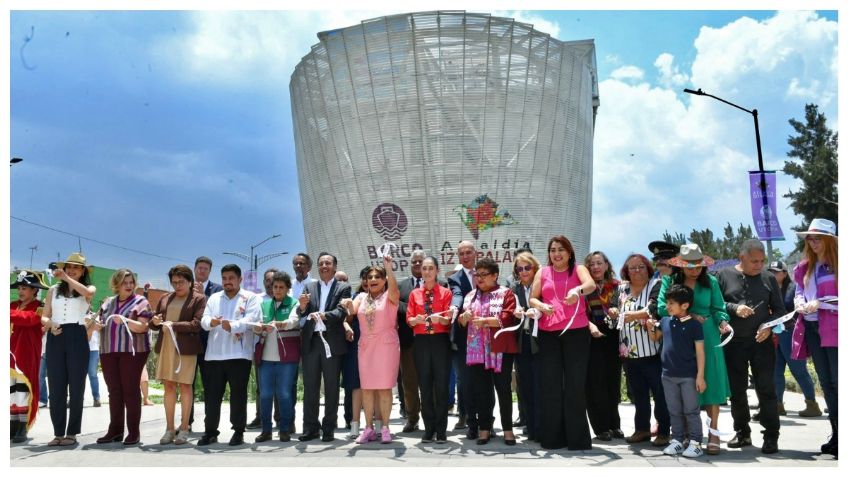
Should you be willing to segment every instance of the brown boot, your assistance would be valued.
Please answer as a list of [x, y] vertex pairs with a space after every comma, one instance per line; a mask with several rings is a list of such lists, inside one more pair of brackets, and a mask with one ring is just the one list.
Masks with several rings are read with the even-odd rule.
[[800, 417], [817, 417], [822, 416], [822, 412], [820, 408], [815, 399], [811, 400], [805, 400], [806, 408], [798, 412]]

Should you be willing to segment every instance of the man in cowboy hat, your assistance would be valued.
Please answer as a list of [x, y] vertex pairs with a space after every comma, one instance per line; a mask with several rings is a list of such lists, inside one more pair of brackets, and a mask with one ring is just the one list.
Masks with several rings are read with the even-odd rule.
[[38, 405], [36, 400], [40, 390], [39, 372], [42, 342], [41, 308], [43, 304], [38, 299], [38, 291], [48, 288], [42, 284], [39, 276], [30, 271], [21, 271], [11, 285], [11, 289], [18, 289], [18, 299], [10, 303], [10, 321], [11, 325], [10, 346], [10, 382], [11, 386], [10, 409], [10, 425], [11, 439], [13, 443], [26, 442], [28, 429], [32, 426], [37, 414]]
[[732, 449], [751, 445], [750, 412], [747, 400], [748, 366], [751, 368], [755, 389], [760, 407], [759, 420], [764, 429], [762, 452], [768, 454], [778, 452], [777, 442], [780, 426], [774, 381], [775, 351], [771, 338], [771, 329], [760, 325], [786, 314], [782, 294], [775, 278], [770, 272], [763, 270], [767, 259], [763, 244], [757, 238], [743, 242], [739, 255], [740, 263], [732, 267], [725, 267], [716, 274], [735, 333], [733, 338], [724, 348], [731, 394], [731, 409], [736, 435], [727, 445]]

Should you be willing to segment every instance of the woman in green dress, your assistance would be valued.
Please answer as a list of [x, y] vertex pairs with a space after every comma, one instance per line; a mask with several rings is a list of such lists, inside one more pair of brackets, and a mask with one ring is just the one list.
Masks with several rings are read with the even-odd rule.
[[658, 300], [658, 312], [660, 316], [668, 316], [665, 299], [665, 291], [674, 284], [683, 284], [694, 291], [694, 303], [689, 310], [692, 315], [702, 323], [704, 336], [705, 366], [704, 374], [707, 387], [700, 395], [700, 405], [705, 406], [709, 419], [709, 439], [706, 452], [714, 456], [720, 452], [720, 440], [716, 430], [720, 405], [725, 403], [730, 395], [729, 383], [723, 350], [719, 345], [721, 340], [720, 335], [730, 331], [724, 300], [717, 281], [706, 269], [715, 261], [702, 253], [698, 245], [686, 244], [681, 247], [679, 255], [667, 262], [674, 267], [671, 275], [663, 278]]

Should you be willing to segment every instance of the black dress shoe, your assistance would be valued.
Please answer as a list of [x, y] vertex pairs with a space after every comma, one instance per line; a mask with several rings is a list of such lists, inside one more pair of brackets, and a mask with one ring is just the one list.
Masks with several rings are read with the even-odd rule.
[[403, 428], [401, 432], [403, 433], [407, 433], [414, 432], [420, 430], [417, 422], [407, 422]]
[[476, 439], [477, 439], [479, 435], [477, 430], [473, 429], [469, 429], [466, 433], [466, 438], [471, 440]]
[[261, 427], [261, 421], [258, 415], [255, 419], [246, 425], [246, 429], [257, 429]]
[[229, 442], [230, 447], [231, 446], [236, 446], [244, 444], [243, 433], [244, 432], [236, 431], [232, 436]]
[[617, 439], [621, 439], [625, 438], [625, 435], [621, 429], [614, 429], [610, 431], [610, 433], [612, 437]]
[[516, 440], [514, 437], [510, 439], [505, 436], [504, 437], [504, 441], [505, 445], [510, 446], [515, 446], [516, 444]]
[[443, 444], [447, 442], [446, 433], [440, 432], [441, 433], [437, 433], [435, 442], [438, 444]]
[[262, 432], [255, 438], [255, 442], [259, 443], [271, 440], [273, 435], [269, 432]]
[[334, 439], [334, 435], [331, 433], [324, 433], [321, 438], [321, 441], [324, 442], [332, 442]]
[[288, 442], [291, 440], [291, 436], [290, 433], [281, 431], [279, 434], [279, 440], [282, 442]]
[[421, 440], [422, 443], [431, 443], [434, 441], [434, 437], [435, 433], [431, 431], [425, 431], [423, 436]]
[[123, 441], [123, 445], [125, 446], [129, 446], [139, 444], [140, 440], [140, 436], [138, 435], [128, 435]]
[[123, 440], [123, 434], [108, 434], [101, 437], [96, 440], [96, 444], [103, 444], [115, 442], [119, 442]]
[[727, 443], [728, 448], [739, 448], [752, 445], [752, 442], [750, 436], [744, 436], [738, 433]]
[[764, 436], [764, 441], [761, 450], [762, 454], [773, 454], [779, 451], [777, 438], [770, 436]]
[[217, 436], [213, 436], [207, 435], [204, 434], [197, 442], [197, 446], [204, 446], [219, 442], [218, 441]]
[[307, 433], [303, 434], [298, 437], [298, 440], [302, 442], [314, 440], [319, 438], [320, 434], [317, 432], [313, 433]]
[[595, 437], [599, 440], [604, 441], [610, 441], [612, 440], [612, 436], [610, 432], [606, 431], [607, 432], [601, 432]]
[[476, 443], [478, 444], [476, 445], [486, 445], [489, 441], [491, 437], [491, 433], [490, 435], [484, 438], [481, 437], [477, 439]]

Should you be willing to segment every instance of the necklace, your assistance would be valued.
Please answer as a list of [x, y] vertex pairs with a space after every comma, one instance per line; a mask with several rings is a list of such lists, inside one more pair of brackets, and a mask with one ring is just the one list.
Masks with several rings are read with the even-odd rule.
[[371, 293], [366, 294], [366, 308], [365, 312], [366, 320], [368, 327], [369, 331], [372, 331], [376, 317], [376, 310], [377, 312], [376, 302], [382, 297], [385, 292], [384, 292], [374, 298], [369, 294]]
[[[552, 272], [551, 276], [553, 287], [553, 291], [556, 302], [560, 303], [564, 302], [565, 298], [560, 298], [558, 294], [556, 289], [557, 285], [557, 281], [554, 273], [568, 273], [565, 271], [557, 272], [552, 265], [551, 268]], [[564, 293], [567, 293], [568, 280], [568, 276], [566, 274], [566, 278], [564, 282]]]

